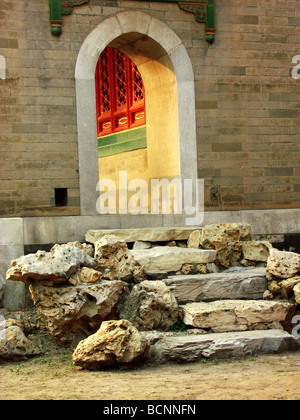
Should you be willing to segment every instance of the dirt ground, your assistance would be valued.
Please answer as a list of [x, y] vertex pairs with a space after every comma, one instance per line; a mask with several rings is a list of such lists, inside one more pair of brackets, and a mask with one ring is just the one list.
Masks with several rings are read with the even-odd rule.
[[[281, 354], [252, 356], [239, 359], [217, 360], [202, 360], [196, 363], [184, 364], [174, 364], [155, 366], [147, 362], [141, 366], [128, 370], [115, 368], [107, 370], [89, 371], [74, 366], [72, 360], [72, 349], [59, 346], [53, 339], [45, 327], [41, 323], [39, 328], [33, 328], [32, 337], [39, 340], [43, 351], [42, 355], [22, 361], [0, 361], [0, 400], [100, 400], [104, 402], [119, 401], [154, 401], [241, 400], [300, 400], [300, 351]], [[31, 326], [35, 327], [39, 322], [34, 310], [29, 316]], [[10, 313], [5, 313], [7, 319]]]
[[7, 362], [0, 364], [0, 399], [5, 400], [141, 400], [149, 401], [162, 400], [271, 400], [298, 400], [300, 396], [300, 352], [277, 355], [264, 355], [234, 360], [212, 361], [201, 361], [193, 364], [154, 366], [145, 366], [132, 370], [124, 370], [116, 369], [103, 371], [86, 371], [72, 365], [71, 352], [60, 348], [57, 352], [48, 354], [28, 360], [19, 362]]

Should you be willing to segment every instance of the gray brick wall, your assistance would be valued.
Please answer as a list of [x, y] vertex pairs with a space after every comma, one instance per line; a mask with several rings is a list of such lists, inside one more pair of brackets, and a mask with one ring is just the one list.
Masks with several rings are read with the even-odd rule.
[[[216, 42], [210, 46], [206, 43], [203, 25], [197, 23], [192, 15], [181, 10], [174, 3], [90, 0], [89, 4], [74, 8], [72, 15], [63, 17], [63, 33], [58, 39], [50, 34], [48, 0], [0, 0], [0, 54], [6, 58], [7, 69], [6, 80], [0, 80], [0, 216], [67, 214], [79, 214], [79, 181], [74, 70], [78, 52], [86, 36], [105, 18], [119, 11], [135, 9], [143, 11], [167, 23], [182, 40], [191, 58], [195, 75], [198, 165], [198, 176], [205, 179], [205, 200], [207, 209], [248, 209], [300, 207], [300, 161], [299, 116], [300, 80], [296, 81], [291, 77], [292, 57], [300, 53], [300, 0], [216, 0]], [[69, 207], [54, 207], [54, 188], [68, 188]]]

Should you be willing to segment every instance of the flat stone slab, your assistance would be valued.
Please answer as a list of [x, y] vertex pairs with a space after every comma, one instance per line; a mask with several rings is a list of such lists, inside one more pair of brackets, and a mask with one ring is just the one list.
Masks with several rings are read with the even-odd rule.
[[134, 257], [147, 271], [152, 270], [157, 270], [170, 272], [174, 272], [180, 270], [183, 264], [204, 264], [214, 262], [217, 253], [213, 250], [209, 250], [186, 248], [162, 246], [158, 246], [150, 249], [135, 250], [131, 250]]
[[261, 354], [283, 353], [289, 351], [299, 351], [300, 347], [298, 341], [290, 334], [281, 330], [274, 329], [265, 331], [252, 331], [211, 334], [169, 336], [165, 337], [161, 336], [151, 347], [151, 351], [152, 361], [158, 363], [165, 363], [169, 362], [182, 363], [196, 362], [202, 359], [219, 359], [236, 358]]
[[191, 302], [208, 301], [227, 299], [262, 299], [264, 293], [267, 289], [266, 271], [264, 268], [258, 269], [255, 268], [239, 272], [214, 273], [204, 274], [186, 275], [170, 276], [163, 280], [170, 290], [175, 296], [179, 304], [183, 304]]
[[261, 329], [276, 328], [280, 322], [284, 322], [289, 315], [291, 316], [295, 309], [295, 305], [286, 301], [245, 300], [217, 300], [219, 301], [207, 302], [189, 303], [181, 307], [183, 311], [183, 322], [187, 325], [198, 328], [206, 329], [210, 329], [214, 332], [244, 331], [248, 330]]
[[88, 230], [85, 236], [86, 241], [94, 244], [104, 236], [107, 235], [113, 235], [127, 242], [144, 241], [150, 242], [154, 242], [178, 240], [187, 240], [190, 234], [195, 228], [180, 227], [168, 228], [160, 227], [162, 228], [129, 229], [115, 229], [93, 230]]

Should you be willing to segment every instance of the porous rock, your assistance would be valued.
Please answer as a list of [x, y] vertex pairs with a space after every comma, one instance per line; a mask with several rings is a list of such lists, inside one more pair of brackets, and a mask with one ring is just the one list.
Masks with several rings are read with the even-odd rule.
[[293, 288], [294, 296], [295, 294], [295, 299], [298, 304], [300, 304], [300, 283], [298, 282]]
[[243, 241], [242, 244], [242, 250], [244, 258], [244, 259], [257, 262], [266, 262], [270, 254], [270, 249], [272, 249], [272, 244], [266, 241]]
[[40, 251], [34, 254], [29, 254], [12, 261], [11, 265], [6, 274], [6, 280], [21, 281], [26, 283], [41, 282], [50, 282], [50, 284], [56, 284], [66, 282], [68, 278], [78, 270], [81, 266], [94, 267], [95, 265], [95, 260], [82, 249], [76, 246], [66, 245], [68, 244], [60, 245], [56, 244], [51, 248], [50, 252]]
[[202, 228], [199, 242], [201, 247], [215, 249], [216, 253], [216, 263], [226, 268], [238, 262], [242, 257], [242, 241], [248, 241], [252, 239], [251, 229], [250, 225], [243, 223], [221, 223], [219, 224], [207, 225]]
[[161, 281], [149, 281], [147, 280], [134, 286], [128, 296], [126, 296], [120, 308], [120, 318], [128, 319], [132, 324], [140, 330], [151, 330], [156, 329], [165, 330], [178, 321], [179, 317], [179, 310], [177, 301], [174, 295], [169, 290], [167, 286]]
[[267, 271], [273, 275], [278, 278], [285, 279], [293, 277], [300, 271], [300, 255], [296, 253], [292, 252], [284, 251], [280, 251], [274, 248], [270, 250], [270, 255], [267, 261]]
[[295, 286], [299, 283], [300, 283], [300, 276], [296, 276], [291, 278], [283, 280], [278, 283], [278, 285], [280, 289], [279, 291], [282, 297], [287, 299], [291, 297], [292, 297]]
[[74, 285], [76, 285], [84, 283], [96, 283], [101, 277], [101, 272], [98, 271], [91, 268], [85, 267], [83, 267], [80, 269], [68, 279], [68, 283]]
[[95, 257], [97, 270], [101, 271], [104, 278], [111, 280], [115, 279], [119, 279], [123, 281], [138, 283], [146, 279], [147, 275], [145, 269], [135, 260], [126, 243], [124, 240], [120, 239], [113, 235], [106, 235], [95, 243]]
[[91, 370], [120, 365], [130, 365], [141, 361], [147, 356], [149, 348], [148, 342], [128, 320], [121, 319], [117, 321], [107, 321], [102, 323], [100, 328], [96, 333], [81, 341], [75, 350], [72, 357], [74, 365]]
[[28, 357], [36, 356], [41, 354], [41, 349], [37, 346], [29, 339], [26, 336], [24, 332], [24, 327], [22, 322], [10, 318], [5, 320], [0, 321], [0, 359], [13, 361], [25, 359]]
[[36, 284], [32, 284], [29, 289], [33, 300], [38, 312], [45, 322], [52, 336], [62, 344], [73, 344], [93, 333], [98, 329], [102, 321], [109, 319], [118, 319], [117, 305], [120, 295], [127, 290], [127, 284], [121, 281], [108, 281], [104, 280], [96, 284], [83, 284], [75, 286], [69, 286], [47, 287]]

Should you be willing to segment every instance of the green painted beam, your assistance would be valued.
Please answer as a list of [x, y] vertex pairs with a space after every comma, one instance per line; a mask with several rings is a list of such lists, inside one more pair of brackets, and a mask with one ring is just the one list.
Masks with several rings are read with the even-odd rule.
[[118, 133], [113, 134], [98, 138], [98, 157], [102, 157], [109, 156], [138, 149], [147, 148], [146, 126], [142, 127]]
[[[197, 22], [201, 23], [205, 23], [206, 41], [210, 44], [214, 42], [215, 38], [215, 11], [214, 0], [152, 0], [150, 1], [169, 3], [177, 3], [180, 8], [185, 11], [194, 14]], [[51, 28], [51, 33], [58, 37], [61, 33], [62, 15], [66, 15], [71, 14], [73, 7], [88, 3], [89, 0], [49, 0]], [[134, 0], [137, 1], [145, 1], [143, 0]]]

